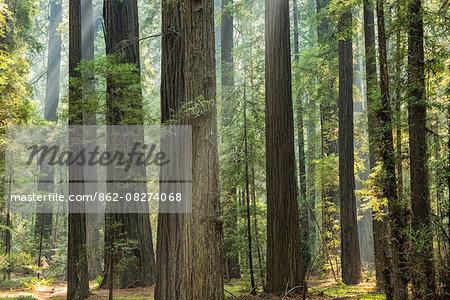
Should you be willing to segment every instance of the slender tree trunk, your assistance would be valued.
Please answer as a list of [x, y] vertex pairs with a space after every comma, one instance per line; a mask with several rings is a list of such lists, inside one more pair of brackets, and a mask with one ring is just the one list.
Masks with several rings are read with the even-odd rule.
[[[330, 4], [330, 0], [316, 0], [316, 8], [317, 12], [320, 16], [317, 29], [318, 43], [321, 53], [320, 52], [321, 61], [318, 67], [323, 70], [324, 73], [318, 88], [318, 94], [320, 98], [321, 149], [321, 157], [325, 160], [330, 158], [337, 154], [336, 132], [337, 104], [335, 89], [335, 74], [332, 72], [335, 67], [332, 62], [335, 58], [337, 53], [336, 47], [337, 43], [336, 39], [332, 30], [332, 22], [329, 18], [327, 9]], [[325, 161], [321, 165], [321, 199], [321, 204], [322, 220], [324, 264], [325, 266], [326, 257], [331, 257], [330, 250], [334, 239], [333, 218], [333, 206], [336, 202], [336, 194], [337, 188], [332, 180], [325, 179], [329, 171], [334, 171], [332, 167], [327, 166], [325, 171]], [[331, 269], [334, 266], [330, 265]]]
[[254, 270], [253, 266], [252, 249], [252, 243], [251, 224], [250, 201], [249, 176], [249, 161], [248, 148], [247, 125], [247, 120], [245, 90], [244, 91], [244, 137], [245, 171], [246, 199], [247, 227], [248, 249], [249, 268], [251, 285], [252, 290], [251, 294], [256, 295], [255, 287]]
[[[5, 237], [4, 241], [5, 247], [5, 251], [7, 256], [8, 264], [6, 267], [6, 278], [10, 280], [11, 270], [11, 265], [10, 261], [11, 261], [9, 256], [11, 252], [11, 231], [12, 227], [11, 218], [11, 205], [10, 201], [6, 201], [6, 212], [5, 233]], [[8, 188], [8, 192], [7, 195], [11, 195], [13, 170], [11, 170], [9, 176]], [[13, 153], [11, 152], [11, 162], [13, 157]], [[6, 157], [6, 154], [2, 154], [5, 155]]]
[[[448, 107], [447, 116], [448, 136], [447, 148], [448, 154], [447, 161], [448, 159], [447, 179], [447, 183], [449, 191], [448, 197], [448, 204], [450, 207], [450, 106]], [[450, 234], [450, 208], [448, 208], [447, 211], [447, 217], [449, 221], [448, 223], [448, 227], [447, 229]], [[448, 239], [448, 247], [450, 250], [450, 239]], [[450, 283], [448, 287], [450, 288]]]
[[[84, 202], [69, 202], [68, 227], [68, 247], [67, 270], [67, 300], [78, 300], [87, 298], [89, 294], [88, 270], [86, 250], [86, 226], [84, 208]], [[81, 5], [80, 0], [71, 0], [69, 3], [69, 78], [75, 78], [81, 76], [76, 69], [82, 58], [81, 16]], [[84, 120], [79, 108], [82, 101], [82, 94], [80, 88], [75, 86], [69, 86], [69, 125], [81, 125]], [[69, 165], [69, 194], [74, 195], [84, 195], [84, 176], [83, 167], [76, 164]], [[82, 140], [82, 131], [78, 130], [69, 129], [69, 143], [70, 149], [76, 153], [81, 150], [79, 142]]]
[[352, 26], [352, 19], [351, 6], [349, 5], [344, 8], [345, 10], [339, 18], [339, 32], [340, 36], [339, 41], [339, 156], [340, 208], [341, 240], [341, 249], [342, 279], [344, 284], [357, 284], [362, 280], [361, 267], [361, 262], [357, 222], [357, 212], [355, 192], [354, 159], [353, 126], [353, 58], [351, 26]]
[[428, 181], [426, 125], [427, 118], [425, 88], [424, 51], [423, 13], [421, 0], [415, 0], [408, 2], [409, 14], [408, 69], [408, 84], [409, 112], [408, 116], [409, 132], [411, 189], [412, 229], [416, 232], [419, 243], [413, 242], [413, 262], [411, 271], [412, 275], [412, 289], [415, 299], [434, 299], [436, 287], [434, 274], [433, 251], [433, 238], [430, 215], [431, 211]]
[[[101, 260], [102, 256], [99, 227], [100, 227], [100, 214], [97, 213], [98, 209], [95, 203], [90, 203], [91, 212], [86, 215], [86, 245], [88, 264], [88, 271], [90, 280], [96, 279], [102, 272]], [[82, 23], [82, 60], [91, 61], [94, 59], [94, 48], [95, 30], [93, 20], [93, 11], [92, 0], [81, 0], [81, 5], [82, 15], [81, 19]], [[83, 115], [85, 125], [90, 125], [84, 133], [88, 142], [85, 146], [93, 150], [95, 143], [90, 142], [96, 139], [97, 132], [92, 126], [96, 124], [95, 112], [88, 111]], [[89, 166], [87, 170], [85, 168], [85, 177], [87, 181], [85, 184], [85, 190], [87, 195], [94, 195], [98, 188], [97, 179], [98, 181], [98, 172], [96, 166]], [[94, 93], [95, 89], [93, 79], [84, 90], [84, 94]]]
[[[127, 211], [113, 212], [108, 210], [114, 207], [112, 203], [107, 203], [105, 219], [105, 273], [103, 286], [107, 285], [110, 280], [108, 270], [114, 269], [114, 284], [120, 288], [126, 288], [130, 286], [149, 286], [154, 284], [155, 262], [148, 206], [141, 203], [127, 203]], [[135, 91], [133, 95], [125, 95], [120, 91], [130, 85], [140, 84], [139, 30], [137, 0], [124, 1], [120, 0], [105, 0], [103, 10], [105, 26], [106, 53], [110, 55], [121, 53], [122, 55], [120, 63], [127, 63], [136, 66], [138, 75], [129, 82], [115, 82], [114, 78], [107, 78], [106, 121], [108, 125], [143, 125], [143, 109], [142, 97], [140, 89]], [[118, 135], [123, 138], [132, 137], [131, 133], [127, 132], [128, 127], [108, 127], [108, 146], [118, 151], [129, 152], [131, 147], [128, 143], [120, 144], [111, 139]], [[122, 185], [113, 182], [107, 185], [107, 192], [120, 194], [135, 193], [147, 193], [147, 187], [145, 183], [140, 185]], [[110, 181], [118, 180], [113, 175], [117, 166], [108, 166], [107, 177]], [[145, 178], [145, 168], [135, 166], [129, 173], [135, 173]], [[135, 138], [140, 139], [143, 145], [143, 132], [136, 136], [137, 131], [133, 129]], [[119, 248], [113, 243], [127, 243]], [[112, 261], [117, 265], [112, 269], [109, 265]], [[114, 259], [110, 259], [111, 255], [115, 255]], [[109, 134], [114, 130], [115, 134]]]
[[[162, 48], [161, 67], [162, 71], [161, 86], [161, 121], [163, 124], [171, 120], [183, 104], [185, 100], [185, 25], [183, 6], [183, 0], [162, 0]], [[181, 288], [184, 246], [184, 242], [183, 221], [184, 215], [180, 213], [159, 213], [158, 220], [156, 274], [155, 300], [176, 299], [182, 299]], [[160, 187], [162, 193], [165, 185], [161, 184]]]
[[[215, 47], [216, 51], [220, 51], [218, 50], [221, 49], [221, 26], [220, 26], [217, 24], [216, 23], [215, 30]], [[215, 14], [216, 14], [221, 11], [222, 1], [223, 0], [214, 0], [214, 10]], [[221, 65], [221, 55], [216, 55], [216, 68], [219, 68]]]
[[48, 56], [47, 71], [46, 92], [46, 96], [44, 108], [44, 118], [49, 121], [53, 122], [57, 121], [57, 111], [59, 100], [59, 84], [60, 76], [61, 54], [61, 36], [57, 30], [58, 27], [62, 21], [62, 3], [58, 0], [50, 0], [50, 16], [49, 33]]
[[403, 208], [398, 198], [396, 174], [395, 170], [396, 164], [395, 152], [393, 144], [392, 123], [392, 115], [390, 103], [387, 51], [385, 31], [383, 0], [377, 0], [377, 14], [379, 54], [380, 81], [381, 99], [381, 105], [378, 105], [377, 114], [379, 125], [378, 131], [379, 141], [380, 155], [383, 165], [384, 178], [380, 178], [380, 182], [383, 186], [382, 196], [387, 199], [391, 233], [392, 269], [392, 284], [395, 299], [407, 299], [408, 290], [407, 286], [408, 282], [408, 278], [406, 260], [406, 252], [407, 242], [406, 229], [407, 223]]
[[[299, 95], [296, 95], [297, 101], [297, 107], [296, 111], [297, 119], [297, 132], [298, 146], [299, 168], [300, 204], [300, 223], [301, 243], [304, 262], [305, 266], [309, 266], [310, 262], [309, 228], [309, 224], [308, 205], [304, 202], [308, 201], [306, 185], [306, 164], [304, 136], [303, 107], [302, 100]], [[299, 33], [297, 0], [293, 0], [294, 33], [294, 58], [298, 63], [299, 59]]]
[[[446, 211], [449, 222], [447, 224], [447, 232], [450, 233], [450, 106], [448, 106], [447, 115], [447, 133], [448, 137], [447, 142], [447, 163], [448, 161], [447, 170], [447, 186], [449, 191], [448, 195], [447, 204], [447, 211]], [[444, 289], [448, 291], [450, 290], [450, 271], [447, 269], [446, 275], [444, 279], [443, 278], [444, 284]], [[447, 238], [447, 249], [450, 249], [450, 238]], [[450, 260], [450, 254], [447, 254], [447, 262], [449, 262]], [[447, 94], [447, 99], [449, 99], [449, 94]]]
[[45, 228], [44, 222], [41, 222], [40, 225], [40, 232], [39, 236], [40, 236], [39, 242], [38, 259], [38, 263], [37, 268], [38, 266], [37, 277], [39, 280], [40, 276], [40, 269], [42, 266], [42, 252], [43, 244], [44, 230], [44, 226]]
[[189, 117], [187, 123], [192, 126], [193, 139], [192, 144], [193, 177], [192, 194], [192, 214], [186, 214], [184, 222], [185, 238], [183, 262], [182, 299], [224, 299], [223, 280], [223, 219], [221, 215], [219, 181], [216, 97], [215, 53], [214, 36], [214, 2], [209, 0], [186, 0], [184, 7], [186, 21], [185, 76], [185, 85], [186, 99], [196, 107], [201, 100], [203, 109], [198, 117]]
[[[7, 201], [6, 208], [6, 219], [5, 226], [6, 224], [5, 233], [5, 249], [6, 255], [10, 256], [11, 250], [11, 216], [10, 201]], [[11, 271], [11, 267], [9, 263], [6, 270], [6, 275], [7, 279], [10, 279]], [[9, 190], [8, 195], [11, 195], [11, 186], [12, 174], [10, 174], [9, 181]], [[7, 259], [10, 260], [10, 258]]]
[[[50, 10], [50, 21], [48, 33], [48, 45], [47, 68], [46, 93], [44, 107], [44, 117], [46, 121], [57, 122], [57, 109], [59, 101], [59, 88], [61, 57], [61, 36], [57, 31], [58, 26], [62, 21], [62, 5], [60, 1], [54, 0], [50, 0], [49, 4]], [[45, 213], [41, 212], [36, 215], [35, 233], [39, 235], [39, 239], [43, 238], [47, 244], [51, 243], [52, 223], [52, 213]], [[54, 168], [48, 165], [48, 163], [40, 164], [40, 173], [38, 185], [38, 190], [44, 192], [52, 192], [54, 188]], [[40, 246], [40, 254], [42, 251], [42, 246]], [[52, 248], [50, 244], [48, 248]], [[41, 205], [44, 206], [43, 202]]]
[[[396, 88], [395, 99], [396, 129], [396, 140], [397, 162], [398, 193], [399, 200], [402, 201], [403, 199], [403, 167], [402, 162], [403, 162], [402, 139], [402, 120], [401, 101], [402, 97], [401, 93], [402, 79], [401, 69], [402, 63], [402, 50], [401, 27], [399, 26], [396, 31], [396, 40], [395, 63], [396, 71], [395, 78]], [[400, 12], [401, 6], [401, 1], [398, 1], [396, 6], [397, 14], [397, 20], [401, 20], [402, 17]]]
[[305, 274], [300, 247], [296, 177], [295, 172], [295, 159], [291, 75], [290, 33], [289, 26], [289, 0], [266, 0], [266, 30], [265, 34], [266, 44], [266, 154], [267, 208], [267, 292], [278, 293], [297, 286], [301, 286], [306, 290], [304, 279]]
[[[234, 65], [232, 53], [233, 45], [234, 41], [233, 36], [233, 15], [229, 6], [233, 4], [233, 0], [222, 0], [222, 7], [221, 30], [221, 74], [222, 96], [222, 125], [226, 133], [226, 128], [232, 124], [233, 112], [230, 103], [234, 103], [232, 94], [234, 90]], [[225, 201], [224, 210], [225, 220], [224, 229], [231, 233], [229, 234], [234, 234], [237, 230], [236, 226], [238, 221], [236, 211], [236, 202], [235, 200], [236, 188], [232, 187], [230, 191], [224, 191], [225, 195]], [[224, 247], [225, 267], [226, 279], [241, 278], [238, 255], [232, 255], [232, 245], [229, 241], [225, 241]], [[229, 137], [224, 135], [225, 143]]]
[[[363, 272], [364, 270], [364, 265], [368, 263], [374, 263], [373, 240], [372, 211], [367, 205], [370, 201], [365, 197], [361, 197], [361, 192], [364, 188], [363, 183], [368, 182], [370, 171], [370, 164], [365, 142], [359, 135], [367, 135], [367, 122], [360, 122], [366, 114], [366, 110], [367, 104], [365, 100], [366, 95], [363, 83], [363, 73], [362, 66], [364, 66], [364, 46], [361, 46], [361, 40], [360, 31], [355, 36], [355, 58], [356, 62], [354, 66], [354, 84], [357, 88], [356, 98], [353, 105], [354, 109], [355, 131], [353, 139], [355, 150], [355, 161], [357, 156], [360, 156], [363, 168], [356, 168], [355, 189], [358, 213], [358, 228], [360, 251]], [[358, 30], [363, 28], [359, 24]], [[358, 11], [354, 9], [354, 14]]]
[[[376, 104], [377, 98], [376, 93], [378, 85], [377, 80], [377, 75], [375, 47], [375, 32], [373, 4], [371, 0], [363, 0], [364, 12], [364, 25], [365, 47], [366, 71], [367, 100], [368, 112], [369, 153], [369, 159], [371, 174], [380, 158], [376, 153], [377, 141], [377, 137], [376, 126], [378, 128], [376, 112]], [[389, 248], [386, 242], [386, 236], [388, 236], [389, 230], [388, 224], [382, 214], [378, 212], [372, 211], [373, 231], [374, 241], [375, 266], [377, 286], [377, 291], [384, 291], [389, 300], [393, 297], [391, 282], [391, 264], [389, 260], [388, 251]], [[386, 209], [383, 205], [379, 209], [381, 213]]]
[[309, 206], [310, 241], [311, 253], [314, 253], [316, 250], [316, 225], [314, 220], [314, 216], [316, 205], [316, 200], [315, 175], [316, 170], [314, 161], [316, 157], [316, 124], [317, 118], [315, 118], [315, 112], [317, 107], [313, 97], [310, 97], [308, 101], [308, 110], [307, 133], [307, 138], [308, 142], [307, 155], [307, 189], [308, 193], [307, 196], [309, 200]]
[[[256, 195], [255, 171], [255, 167], [253, 162], [252, 165], [252, 200], [254, 219], [254, 233], [258, 259], [258, 266], [260, 273], [261, 281], [263, 288], [265, 285], [264, 271], [263, 267], [262, 260], [261, 248], [259, 243], [258, 222], [257, 214]], [[253, 153], [253, 148], [251, 143], [250, 146], [250, 152]]]

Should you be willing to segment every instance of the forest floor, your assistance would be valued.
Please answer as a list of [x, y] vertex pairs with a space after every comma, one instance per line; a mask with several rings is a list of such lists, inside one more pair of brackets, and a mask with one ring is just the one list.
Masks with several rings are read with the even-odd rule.
[[[314, 300], [335, 299], [386, 299], [383, 295], [375, 294], [375, 282], [367, 282], [352, 286], [348, 286], [337, 283], [333, 280], [328, 279], [313, 279], [308, 281], [308, 291], [306, 299]], [[53, 283], [53, 284], [31, 288], [14, 285], [8, 287], [3, 285], [0, 286], [0, 300], [8, 299], [23, 300], [31, 300], [35, 299], [44, 300], [61, 300], [65, 299], [66, 287], [65, 283]], [[250, 296], [250, 289], [247, 282], [240, 280], [227, 283], [225, 287], [225, 295], [227, 299], [253, 300], [266, 299], [264, 300], [287, 299], [302, 299], [301, 295], [274, 295], [264, 294], [261, 290], [257, 290], [257, 296]], [[153, 299], [154, 291], [154, 287], [138, 288], [114, 290], [114, 299], [123, 300], [127, 299], [136, 300], [149, 300]], [[92, 284], [90, 300], [99, 300], [108, 299], [108, 290], [102, 290], [96, 289], [97, 284]]]

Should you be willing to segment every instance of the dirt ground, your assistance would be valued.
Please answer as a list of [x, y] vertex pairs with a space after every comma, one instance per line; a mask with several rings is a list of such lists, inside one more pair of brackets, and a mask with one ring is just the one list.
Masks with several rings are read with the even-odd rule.
[[[50, 286], [41, 287], [38, 289], [31, 290], [27, 289], [6, 290], [0, 291], [0, 297], [16, 297], [22, 295], [31, 295], [35, 297], [40, 300], [62, 300], [66, 299], [66, 284], [55, 284]], [[127, 298], [132, 299], [139, 298], [139, 300], [149, 299], [153, 299], [154, 291], [154, 287], [148, 287], [144, 288], [138, 287], [137, 288], [114, 290], [114, 298]], [[87, 299], [92, 300], [108, 299], [109, 290], [102, 290], [96, 289], [91, 291], [91, 296]]]
[[[41, 300], [62, 300], [66, 299], [65, 295], [66, 291], [66, 286], [51, 286], [32, 291], [28, 290], [0, 291], [0, 296], [16, 297], [22, 295], [32, 295]], [[145, 288], [137, 288], [118, 290], [114, 290], [114, 298], [137, 299], [142, 300], [153, 299], [154, 291], [154, 287], [149, 287]], [[268, 295], [262, 294], [257, 296], [239, 296], [234, 299], [260, 300], [260, 299], [269, 300], [282, 299], [283, 296]], [[93, 300], [108, 299], [108, 290], [94, 290], [88, 299]], [[320, 296], [308, 295], [305, 299], [312, 300], [337, 299], [326, 296]], [[290, 300], [303, 298], [300, 296], [292, 296], [285, 298]], [[231, 295], [226, 294], [227, 297]], [[227, 299], [233, 299], [232, 297]]]
[[[0, 297], [16, 297], [22, 295], [32, 295], [40, 300], [61, 300], [66, 299], [66, 285], [63, 283], [56, 283], [50, 286], [43, 286], [33, 290], [27, 289], [4, 290], [0, 290]], [[322, 281], [310, 282], [309, 285], [309, 292], [305, 299], [312, 300], [339, 299], [356, 299], [355, 297], [341, 296], [343, 297], [325, 295], [320, 291], [335, 287], [335, 283], [331, 280], [320, 280]], [[153, 299], [154, 293], [154, 287], [134, 288], [118, 290], [114, 290], [114, 298], [125, 299], [137, 299], [142, 300]], [[256, 296], [251, 296], [248, 291], [231, 292], [236, 295], [234, 296], [227, 292], [225, 292], [226, 299], [253, 300], [295, 299], [296, 300], [303, 299], [302, 295], [296, 295], [290, 294], [285, 297], [282, 295], [269, 295], [262, 293]], [[88, 299], [93, 300], [108, 299], [108, 290], [103, 290], [95, 289], [95, 286], [91, 286], [91, 295]], [[363, 283], [363, 284], [358, 285], [368, 291], [375, 287], [373, 283]]]

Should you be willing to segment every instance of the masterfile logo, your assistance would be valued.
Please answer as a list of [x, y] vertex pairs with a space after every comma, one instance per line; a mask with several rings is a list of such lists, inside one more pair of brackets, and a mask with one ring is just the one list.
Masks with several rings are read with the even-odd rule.
[[42, 125], [34, 126], [16, 125], [7, 127], [5, 162], [7, 199], [11, 210], [18, 212], [46, 212], [67, 211], [70, 202], [84, 203], [82, 205], [72, 206], [73, 212], [102, 213], [135, 213], [160, 212], [174, 213], [191, 212], [192, 158], [192, 135], [190, 126], [87, 126]]

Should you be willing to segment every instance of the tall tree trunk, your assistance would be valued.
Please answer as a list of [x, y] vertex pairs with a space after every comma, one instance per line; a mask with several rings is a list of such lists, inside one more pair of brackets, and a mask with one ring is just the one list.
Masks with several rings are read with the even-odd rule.
[[362, 280], [361, 267], [361, 262], [357, 222], [357, 212], [355, 192], [354, 157], [353, 128], [354, 130], [353, 113], [353, 60], [352, 37], [352, 19], [351, 6], [347, 4], [342, 14], [339, 18], [339, 76], [339, 156], [340, 209], [341, 239], [341, 251], [342, 279], [344, 284], [357, 284]]
[[433, 238], [430, 215], [431, 211], [428, 182], [426, 124], [427, 119], [425, 89], [424, 50], [423, 9], [420, 0], [409, 1], [409, 14], [408, 69], [408, 94], [409, 98], [408, 113], [410, 157], [412, 224], [412, 229], [416, 232], [419, 243], [413, 242], [412, 287], [413, 294], [416, 299], [434, 299], [436, 286], [435, 284], [433, 258]]
[[251, 289], [251, 294], [256, 295], [255, 287], [254, 270], [253, 266], [252, 247], [251, 221], [250, 203], [249, 172], [249, 162], [248, 147], [247, 124], [247, 106], [246, 108], [247, 102], [245, 96], [245, 89], [244, 92], [244, 138], [245, 172], [245, 177], [246, 199], [247, 226], [248, 249], [249, 269], [250, 275]]
[[[217, 24], [216, 23], [215, 30], [215, 44], [216, 54], [219, 49], [221, 49], [221, 26], [220, 26]], [[215, 14], [219, 13], [221, 11], [222, 1], [223, 0], [214, 0], [214, 10]], [[221, 65], [221, 55], [216, 55], [216, 62], [216, 68], [219, 68]]]
[[395, 299], [406, 299], [408, 292], [407, 286], [408, 282], [406, 259], [407, 238], [406, 234], [407, 223], [403, 208], [398, 198], [396, 174], [395, 170], [396, 166], [396, 161], [393, 143], [392, 124], [392, 115], [390, 103], [387, 51], [385, 31], [385, 26], [383, 0], [377, 0], [377, 16], [378, 32], [380, 80], [381, 100], [381, 105], [378, 105], [377, 114], [379, 125], [378, 130], [380, 155], [383, 165], [384, 178], [380, 178], [380, 181], [383, 185], [382, 197], [388, 200], [388, 208], [391, 233], [392, 271], [392, 284]]
[[46, 96], [44, 108], [44, 118], [49, 121], [53, 122], [57, 121], [57, 111], [59, 100], [59, 84], [60, 76], [61, 54], [61, 35], [56, 31], [62, 20], [62, 3], [58, 0], [50, 0], [50, 16], [49, 33], [48, 56], [47, 71], [46, 92]]
[[309, 205], [310, 243], [311, 253], [315, 253], [316, 249], [316, 225], [314, 220], [314, 216], [316, 205], [316, 194], [315, 175], [316, 170], [315, 166], [316, 150], [316, 127], [317, 119], [315, 116], [315, 112], [317, 107], [315, 101], [314, 97], [309, 97], [308, 101], [308, 105], [307, 138], [308, 143], [307, 154], [307, 190], [308, 192], [307, 197], [309, 200]]
[[[234, 103], [232, 95], [234, 88], [234, 65], [232, 53], [233, 45], [234, 41], [233, 36], [233, 15], [229, 6], [233, 4], [233, 0], [222, 0], [221, 35], [221, 74], [222, 96], [222, 125], [225, 130], [232, 124], [233, 112], [230, 103]], [[232, 187], [230, 191], [224, 191], [225, 195], [224, 213], [225, 219], [224, 229], [232, 234], [237, 230], [236, 226], [238, 221], [236, 211], [236, 202], [235, 200], [236, 188]], [[232, 255], [232, 245], [229, 241], [225, 241], [224, 247], [225, 269], [226, 279], [241, 278], [238, 255]], [[224, 136], [224, 141], [227, 142], [228, 136]]]
[[[398, 196], [400, 201], [404, 200], [403, 199], [403, 167], [402, 162], [403, 162], [402, 139], [402, 120], [401, 101], [402, 97], [401, 93], [402, 81], [402, 76], [401, 72], [402, 68], [402, 47], [401, 28], [399, 25], [396, 31], [395, 71], [395, 82], [396, 86], [395, 97], [395, 111], [396, 119], [395, 117], [396, 127], [396, 140], [397, 162], [397, 169], [398, 191]], [[398, 1], [396, 7], [397, 20], [401, 20], [401, 1]]]
[[[309, 223], [308, 206], [305, 201], [308, 201], [306, 185], [306, 162], [304, 140], [303, 104], [299, 95], [296, 95], [297, 103], [296, 116], [297, 114], [297, 134], [298, 144], [299, 170], [300, 202], [300, 224], [301, 242], [304, 264], [305, 266], [309, 266], [310, 262], [309, 228]], [[299, 59], [299, 33], [297, 0], [293, 0], [294, 33], [294, 58], [298, 63]]]
[[[369, 151], [369, 161], [371, 173], [381, 158], [377, 154], [377, 133], [376, 128], [379, 126], [376, 114], [376, 105], [377, 99], [376, 92], [378, 84], [377, 79], [375, 36], [375, 32], [373, 4], [371, 0], [363, 0], [364, 18], [365, 57], [366, 73], [366, 79], [368, 115]], [[383, 216], [380, 212], [384, 211], [386, 208], [382, 205], [379, 209], [378, 213], [372, 210], [373, 231], [374, 239], [375, 268], [376, 274], [377, 290], [385, 292], [388, 299], [392, 299], [393, 295], [391, 281], [391, 265], [388, 254], [389, 247], [386, 242], [389, 229], [388, 224]]]
[[192, 144], [193, 177], [192, 194], [192, 214], [186, 214], [184, 222], [185, 238], [183, 264], [182, 295], [184, 299], [224, 299], [223, 282], [223, 219], [221, 215], [219, 181], [216, 97], [215, 49], [214, 40], [214, 2], [209, 0], [186, 0], [184, 7], [186, 21], [185, 76], [185, 86], [186, 98], [194, 106], [200, 107], [199, 102], [201, 102], [203, 107], [198, 117], [188, 117], [187, 123], [192, 126], [193, 139]]
[[[320, 49], [320, 56], [321, 60], [318, 67], [323, 70], [325, 78], [322, 78], [318, 88], [318, 94], [320, 98], [321, 149], [321, 155], [322, 159], [327, 159], [337, 154], [336, 132], [337, 106], [337, 102], [335, 90], [335, 75], [333, 71], [335, 67], [332, 62], [336, 57], [337, 51], [336, 47], [337, 43], [334, 32], [332, 32], [332, 22], [328, 14], [328, 7], [330, 4], [330, 0], [316, 0], [316, 10], [320, 17], [317, 28], [318, 41], [318, 45]], [[327, 180], [324, 178], [327, 173], [335, 170], [327, 166], [327, 170], [325, 170], [325, 161], [321, 165], [321, 171], [321, 205], [322, 219], [324, 264], [327, 257], [332, 258], [329, 251], [332, 245], [334, 239], [333, 218], [333, 206], [336, 202], [336, 194], [337, 188], [332, 180]], [[331, 259], [329, 260], [331, 265]]]
[[[447, 148], [448, 153], [447, 161], [448, 159], [447, 179], [447, 183], [449, 191], [448, 197], [448, 204], [450, 207], [450, 106], [448, 107], [447, 116], [448, 135]], [[447, 217], [449, 221], [447, 225], [448, 225], [447, 232], [449, 232], [450, 234], [450, 209], [448, 206], [447, 213]], [[448, 247], [450, 250], [450, 239], [448, 239]], [[449, 284], [449, 289], [450, 287], [450, 282], [448, 282]]]
[[[448, 195], [447, 204], [447, 212], [446, 210], [448, 220], [449, 220], [447, 224], [447, 232], [450, 233], [450, 106], [448, 106], [447, 115], [447, 133], [448, 137], [447, 138], [447, 164], [448, 162], [447, 169], [447, 186], [449, 191]], [[450, 289], [450, 272], [447, 268], [446, 277], [442, 280], [444, 283], [444, 287], [448, 292]], [[447, 238], [447, 249], [450, 249], [450, 238]], [[450, 254], [447, 254], [447, 262], [450, 261]], [[447, 99], [449, 99], [450, 94], [447, 94]]]
[[[7, 201], [6, 208], [5, 237], [5, 251], [7, 256], [9, 256], [11, 252], [11, 231], [12, 227], [11, 216], [11, 205], [10, 201]], [[6, 195], [11, 195], [12, 179], [12, 171], [9, 176], [8, 189], [8, 194]], [[10, 280], [11, 270], [11, 266], [9, 262], [6, 269], [6, 278]], [[11, 151], [11, 162], [12, 160], [12, 153]]]
[[292, 100], [290, 40], [289, 19], [289, 0], [266, 0], [265, 5], [265, 13], [266, 67], [265, 71], [266, 81], [266, 168], [267, 202], [267, 292], [279, 293], [296, 286], [302, 286], [306, 290], [304, 279], [305, 272], [300, 249], [300, 242], [298, 214], [297, 191], [295, 169], [294, 132]]
[[[162, 0], [162, 48], [161, 67], [162, 71], [161, 86], [161, 121], [163, 124], [171, 120], [183, 104], [185, 100], [185, 25], [183, 6], [183, 0]], [[183, 221], [184, 215], [180, 213], [159, 213], [158, 220], [156, 274], [155, 300], [176, 299], [182, 299], [181, 289], [182, 271], [183, 264], [184, 242]], [[163, 192], [164, 185], [160, 185], [161, 192]]]
[[[78, 300], [87, 298], [89, 295], [89, 290], [88, 271], [86, 249], [86, 226], [84, 208], [84, 202], [69, 202], [68, 227], [68, 247], [67, 270], [67, 300]], [[69, 78], [75, 78], [81, 76], [76, 69], [82, 58], [81, 16], [81, 5], [80, 0], [71, 0], [69, 3]], [[82, 101], [81, 88], [73, 85], [69, 87], [69, 125], [81, 125], [83, 122], [83, 116], [79, 108]], [[74, 195], [84, 195], [84, 176], [83, 167], [76, 164], [69, 165], [69, 194]], [[79, 143], [82, 138], [82, 131], [78, 130], [69, 129], [69, 145], [71, 150], [75, 153], [81, 150]]]
[[[254, 234], [257, 251], [258, 262], [258, 266], [260, 273], [261, 281], [263, 288], [265, 285], [264, 271], [262, 261], [261, 247], [259, 243], [258, 221], [257, 214], [256, 195], [255, 170], [255, 166], [253, 162], [252, 165], [252, 204], [253, 208], [254, 226]], [[250, 153], [253, 153], [253, 144], [250, 144]]]
[[[112, 212], [107, 211], [112, 208], [113, 203], [107, 203], [105, 219], [105, 267], [104, 286], [110, 283], [109, 270], [115, 270], [114, 279], [114, 285], [120, 288], [125, 288], [129, 286], [151, 286], [154, 282], [155, 262], [148, 206], [141, 203], [133, 203], [134, 207], [128, 211]], [[137, 0], [105, 0], [103, 10], [105, 26], [106, 53], [110, 55], [119, 53], [123, 54], [120, 63], [127, 63], [136, 66], [138, 75], [128, 82], [115, 82], [114, 78], [108, 78], [107, 83], [106, 120], [108, 125], [143, 125], [143, 107], [141, 89], [133, 91], [133, 95], [125, 95], [120, 91], [130, 85], [140, 84], [139, 29]], [[112, 139], [118, 134], [125, 139], [131, 134], [127, 132], [128, 128], [109, 127], [108, 136], [108, 146], [113, 149], [127, 153], [131, 150], [131, 145], [114, 143]], [[147, 193], [147, 187], [145, 183], [140, 185], [123, 185], [115, 183], [107, 184], [107, 192], [122, 194], [131, 193]], [[108, 166], [107, 176], [109, 181], [118, 180], [113, 175], [117, 166]], [[129, 173], [135, 172], [145, 178], [145, 168], [135, 166]], [[133, 136], [143, 143], [143, 133], [136, 134], [136, 129]], [[117, 247], [119, 243], [126, 243], [126, 246]], [[116, 266], [110, 266], [113, 261]], [[116, 134], [109, 134], [114, 130]], [[130, 208], [129, 202], [126, 209]]]
[[[57, 121], [57, 109], [59, 101], [59, 88], [61, 57], [61, 36], [57, 31], [58, 26], [62, 21], [62, 5], [60, 1], [54, 0], [50, 0], [49, 4], [50, 10], [50, 21], [48, 33], [48, 45], [47, 68], [46, 91], [44, 107], [44, 119], [53, 123]], [[51, 242], [50, 238], [52, 230], [52, 213], [38, 213], [36, 217], [35, 229], [35, 233], [41, 236], [47, 244]], [[38, 190], [49, 193], [54, 191], [54, 168], [49, 166], [47, 162], [40, 166], [40, 173], [38, 185]]]
[[[102, 256], [99, 227], [101, 222], [99, 213], [97, 213], [98, 209], [94, 209], [95, 203], [89, 203], [92, 210], [86, 216], [86, 245], [88, 264], [88, 271], [90, 280], [96, 279], [102, 272], [101, 260]], [[95, 46], [94, 48], [95, 32], [93, 17], [93, 9], [92, 0], [81, 0], [81, 5], [82, 15], [81, 19], [82, 23], [82, 59], [88, 61], [92, 61], [94, 57]], [[87, 195], [94, 195], [97, 190], [98, 186], [97, 182], [98, 178], [98, 172], [96, 166], [89, 166], [87, 171], [85, 171], [85, 177], [87, 181], [85, 184], [85, 190]], [[83, 116], [85, 125], [90, 125], [84, 133], [87, 141], [96, 139], [97, 131], [91, 126], [96, 124], [95, 112], [87, 111]], [[85, 89], [84, 93], [93, 93], [95, 89], [93, 79]], [[85, 145], [91, 149], [95, 148], [94, 143]]]

